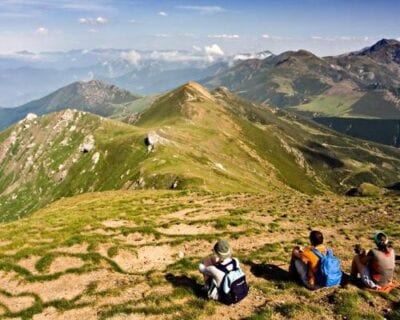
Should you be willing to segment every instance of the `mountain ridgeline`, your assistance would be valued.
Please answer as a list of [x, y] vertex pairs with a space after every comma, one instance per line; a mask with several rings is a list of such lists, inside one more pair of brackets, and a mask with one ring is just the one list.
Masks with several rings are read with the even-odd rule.
[[237, 64], [231, 68], [203, 81], [206, 86], [210, 88], [224, 86], [246, 98], [259, 102], [266, 103], [283, 108], [291, 108], [308, 116], [320, 116], [360, 117], [390, 119], [400, 119], [400, 41], [383, 39], [372, 46], [359, 51], [337, 56], [320, 58], [309, 52], [304, 50], [285, 52], [276, 56], [270, 56], [263, 60], [257, 59], [247, 60]]
[[38, 100], [33, 101], [19, 107], [0, 109], [0, 130], [24, 118], [29, 113], [33, 113], [39, 115], [62, 110], [68, 108], [78, 109], [84, 111], [88, 111], [103, 116], [109, 116], [122, 111], [131, 103], [140, 98], [126, 90], [121, 89], [115, 86], [109, 85], [101, 81], [95, 80], [87, 82], [75, 82], [56, 91]]
[[[359, 140], [339, 134], [289, 112], [252, 103], [237, 96], [224, 88], [219, 88], [211, 92], [195, 82], [190, 82], [159, 97], [147, 105], [137, 117], [133, 125], [77, 110], [64, 110], [38, 117], [31, 115], [0, 133], [0, 197], [2, 220], [11, 220], [25, 215], [59, 198], [87, 192], [121, 189], [169, 189], [198, 190], [222, 192], [274, 192], [290, 194], [304, 193], [317, 194], [335, 192], [341, 193], [366, 181], [381, 187], [399, 181], [400, 150]], [[110, 99], [117, 104], [135, 97], [128, 95]]]

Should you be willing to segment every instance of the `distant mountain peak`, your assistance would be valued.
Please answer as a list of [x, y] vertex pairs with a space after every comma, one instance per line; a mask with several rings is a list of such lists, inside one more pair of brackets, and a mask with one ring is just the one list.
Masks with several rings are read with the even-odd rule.
[[384, 38], [380, 40], [371, 47], [377, 47], [377, 48], [386, 46], [390, 46], [400, 44], [400, 42], [394, 39], [386, 39]]
[[350, 54], [350, 55], [363, 56], [368, 56], [380, 62], [387, 63], [395, 62], [400, 64], [400, 42], [394, 39], [382, 39], [377, 42], [371, 46], [363, 49], [361, 51], [357, 51]]
[[102, 81], [96, 80], [92, 80], [87, 82], [78, 81], [61, 88], [40, 99], [32, 101], [19, 107], [14, 108], [8, 111], [10, 115], [6, 121], [0, 121], [0, 129], [4, 128], [9, 125], [24, 118], [29, 113], [34, 113], [40, 116], [50, 112], [54, 112], [70, 108], [84, 111], [88, 111], [103, 116], [108, 116], [112, 114], [117, 110], [123, 109], [125, 104], [138, 99], [138, 97], [130, 92], [113, 85], [110, 85]]
[[186, 101], [190, 101], [198, 99], [205, 98], [210, 100], [214, 100], [214, 99], [210, 92], [204, 87], [198, 83], [194, 81], [190, 81], [185, 84], [176, 90], [177, 93], [182, 92], [186, 95], [185, 96]]

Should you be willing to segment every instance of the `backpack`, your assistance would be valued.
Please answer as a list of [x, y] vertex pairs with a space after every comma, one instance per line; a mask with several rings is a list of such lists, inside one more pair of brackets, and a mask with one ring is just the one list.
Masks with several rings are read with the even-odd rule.
[[317, 249], [313, 248], [312, 250], [315, 255], [319, 258], [319, 261], [316, 274], [316, 280], [318, 285], [325, 287], [330, 287], [334, 286], [339, 285], [341, 281], [342, 275], [341, 267], [339, 259], [333, 255], [332, 250], [328, 247], [326, 255], [321, 254]]
[[[232, 258], [232, 261], [226, 265], [219, 264], [215, 266], [221, 271], [225, 273], [225, 275], [222, 281], [218, 291], [219, 295], [219, 300], [224, 303], [228, 305], [237, 303], [243, 299], [248, 295], [249, 289], [246, 279], [245, 275], [238, 265], [238, 261]], [[232, 265], [232, 270], [230, 271], [226, 268], [230, 265]]]

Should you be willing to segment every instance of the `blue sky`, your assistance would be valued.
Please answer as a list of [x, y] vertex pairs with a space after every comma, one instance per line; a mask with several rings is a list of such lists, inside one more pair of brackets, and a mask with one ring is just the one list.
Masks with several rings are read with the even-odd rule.
[[400, 10], [400, 1], [394, 0], [251, 0], [244, 1], [228, 0], [215, 1], [143, 0], [0, 0], [0, 53], [8, 53], [21, 50], [38, 51], [103, 48], [129, 48], [143, 50], [160, 50], [175, 49], [194, 50], [216, 44], [226, 53], [249, 52], [268, 50], [277, 53], [284, 51], [303, 48], [320, 55], [336, 54], [365, 47], [382, 38], [400, 38], [400, 26], [398, 22]]

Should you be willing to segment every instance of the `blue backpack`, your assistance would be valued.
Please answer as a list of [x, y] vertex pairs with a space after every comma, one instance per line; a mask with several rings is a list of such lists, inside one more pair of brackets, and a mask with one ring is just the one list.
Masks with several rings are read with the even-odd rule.
[[340, 262], [338, 258], [332, 254], [332, 250], [328, 247], [326, 255], [321, 254], [317, 249], [313, 248], [312, 250], [315, 255], [319, 258], [318, 268], [316, 274], [316, 280], [318, 285], [325, 287], [330, 287], [339, 285], [341, 281], [342, 276], [342, 272]]

